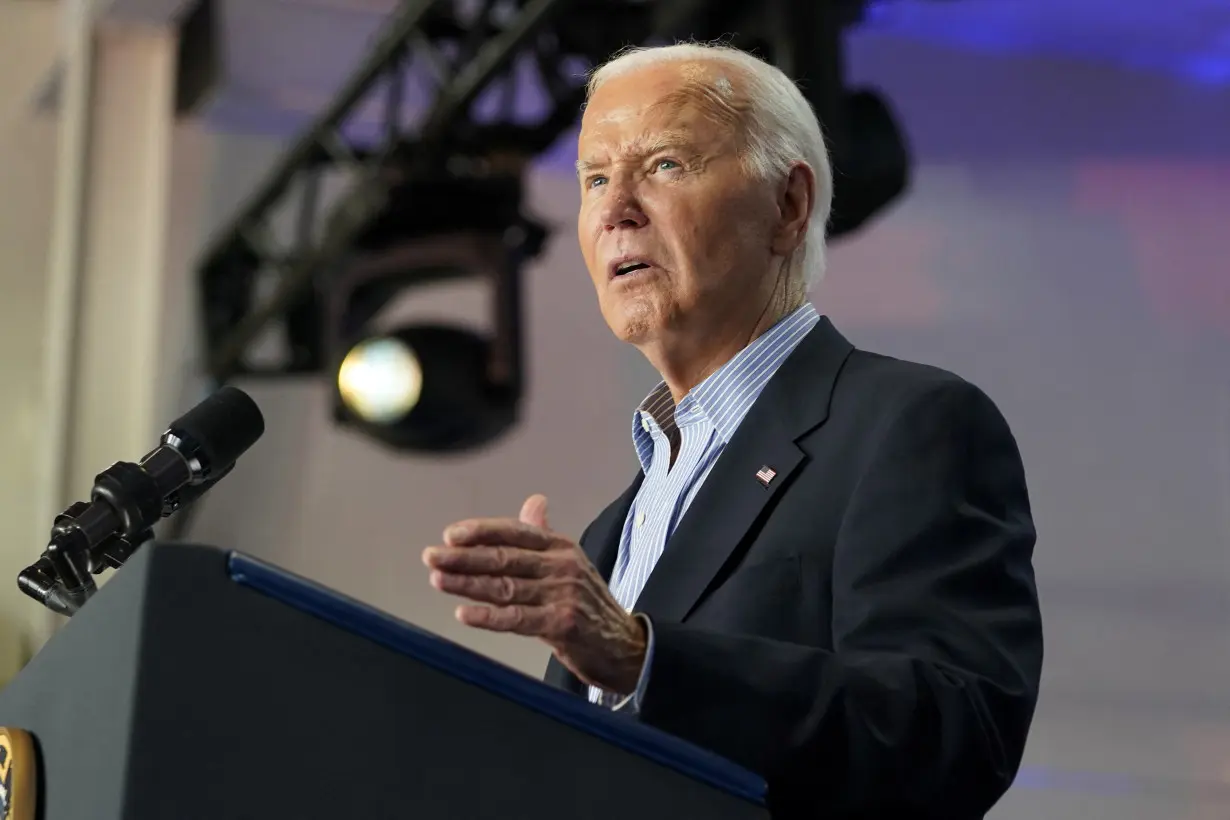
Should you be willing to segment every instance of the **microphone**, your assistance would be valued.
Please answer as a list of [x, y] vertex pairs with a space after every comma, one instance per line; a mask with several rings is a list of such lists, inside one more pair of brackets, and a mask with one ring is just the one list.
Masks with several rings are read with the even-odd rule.
[[55, 611], [71, 617], [98, 589], [92, 577], [107, 568], [119, 568], [140, 545], [153, 538], [152, 525], [195, 501], [232, 469], [237, 459], [253, 445], [264, 432], [264, 419], [258, 406], [244, 391], [226, 385], [173, 422], [160, 438], [160, 445], [136, 463], [117, 462], [96, 477], [89, 502], [76, 502], [55, 519], [50, 543], [38, 561], [18, 574], [18, 588]]

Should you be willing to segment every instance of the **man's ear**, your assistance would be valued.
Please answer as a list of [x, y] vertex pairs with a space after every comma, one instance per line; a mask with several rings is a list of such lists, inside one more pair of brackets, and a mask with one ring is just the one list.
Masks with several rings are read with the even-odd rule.
[[774, 235], [772, 249], [775, 254], [781, 256], [788, 256], [802, 244], [815, 202], [815, 172], [806, 162], [796, 162], [791, 167], [783, 184], [779, 187], [778, 196], [779, 222]]

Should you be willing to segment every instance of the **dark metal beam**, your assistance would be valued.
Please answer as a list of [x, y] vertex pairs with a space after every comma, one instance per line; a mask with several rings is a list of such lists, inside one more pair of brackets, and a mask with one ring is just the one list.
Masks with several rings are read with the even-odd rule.
[[379, 38], [366, 59], [349, 78], [327, 108], [272, 168], [223, 235], [233, 233], [262, 218], [281, 198], [299, 170], [311, 163], [323, 145], [334, 136], [346, 119], [403, 52], [407, 41], [426, 15], [440, 0], [405, 0], [382, 29]]
[[[497, 18], [491, 1], [477, 18], [463, 23], [451, 18], [452, 3], [439, 0], [405, 0], [386, 24], [372, 50], [322, 114], [277, 163], [225, 230], [215, 237], [200, 266], [209, 374], [220, 383], [247, 371], [244, 356], [269, 323], [302, 308], [312, 292], [386, 205], [396, 186], [438, 173], [450, 157], [510, 153], [529, 158], [545, 149], [575, 121], [585, 90], [563, 67], [570, 56], [598, 63], [619, 47], [661, 37], [711, 39], [754, 23], [755, 6], [745, 0], [658, 0], [652, 4], [620, 0], [521, 0], [511, 19]], [[398, 76], [413, 49], [435, 54], [440, 41], [469, 44], [461, 63], [445, 67], [439, 90], [417, 133], [403, 138], [397, 121], [399, 90], [396, 79], [389, 84], [388, 124], [381, 144], [360, 149], [346, 144], [340, 129], [384, 79]], [[306, 205], [295, 247], [283, 253], [264, 242], [272, 211], [286, 198], [299, 175], [315, 173], [332, 158], [354, 167], [357, 178], [315, 230], [315, 209]], [[473, 101], [523, 53], [533, 53], [553, 107], [539, 123], [475, 123], [469, 118]], [[807, 40], [833, 30], [829, 3], [847, 7], [862, 0], [784, 0], [795, 37], [788, 58], [796, 69], [825, 85], [840, 70], [838, 50], [821, 46], [822, 54], [809, 53]], [[254, 285], [261, 270], [277, 270], [272, 293], [256, 304]], [[833, 123], [839, 113], [823, 110], [822, 117]], [[299, 318], [309, 322], [310, 311], [299, 311]], [[311, 371], [300, 362], [298, 373]]]
[[[268, 260], [252, 238], [285, 195], [299, 173], [316, 165], [331, 143], [340, 143], [339, 128], [390, 69], [402, 62], [410, 40], [438, 0], [407, 0], [385, 27], [371, 53], [316, 122], [281, 159], [225, 231], [216, 238], [202, 265], [206, 301], [218, 295], [209, 293], [209, 278], [224, 279], [229, 273], [226, 267], [246, 258], [258, 268], [272, 261], [281, 262], [282, 270], [273, 291], [260, 305], [249, 306], [221, 338], [215, 338], [207, 316], [208, 351], [207, 370], [216, 381], [225, 381], [243, 370], [243, 355], [267, 324], [285, 313], [310, 290], [315, 275], [337, 259], [386, 202], [394, 182], [385, 172], [385, 160], [402, 145], [388, 142], [359, 165], [359, 178], [332, 209], [321, 239], [314, 247], [299, 248], [289, 260]], [[411, 153], [415, 170], [431, 170], [438, 167], [454, 126], [468, 115], [468, 106], [554, 13], [566, 7], [572, 0], [530, 0], [511, 22], [484, 43], [473, 59], [446, 80], [425, 120], [425, 125]], [[232, 276], [240, 286], [244, 277], [241, 272]]]

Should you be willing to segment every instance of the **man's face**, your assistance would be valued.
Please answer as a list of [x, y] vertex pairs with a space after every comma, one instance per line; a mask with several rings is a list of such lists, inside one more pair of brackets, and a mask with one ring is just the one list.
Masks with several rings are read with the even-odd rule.
[[635, 344], [741, 330], [760, 315], [774, 287], [772, 237], [781, 213], [773, 186], [749, 177], [740, 164], [742, 113], [729, 99], [713, 90], [721, 80], [715, 67], [701, 63], [667, 62], [610, 79], [595, 92], [584, 113], [577, 152], [582, 201], [578, 219], [579, 243], [598, 295], [601, 311], [616, 337]]

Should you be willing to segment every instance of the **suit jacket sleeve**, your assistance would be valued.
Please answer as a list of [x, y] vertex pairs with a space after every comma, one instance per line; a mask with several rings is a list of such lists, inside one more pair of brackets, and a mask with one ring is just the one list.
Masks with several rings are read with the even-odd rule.
[[641, 720], [710, 748], [765, 775], [775, 816], [840, 816], [981, 817], [1009, 786], [1019, 765], [1037, 697], [1042, 653], [1041, 626], [1031, 562], [1035, 538], [1020, 455], [1006, 423], [991, 401], [973, 385], [955, 380], [919, 391], [888, 420], [864, 461], [837, 538], [832, 570], [832, 650], [702, 631], [685, 624], [655, 622], [655, 658], [641, 707]]

